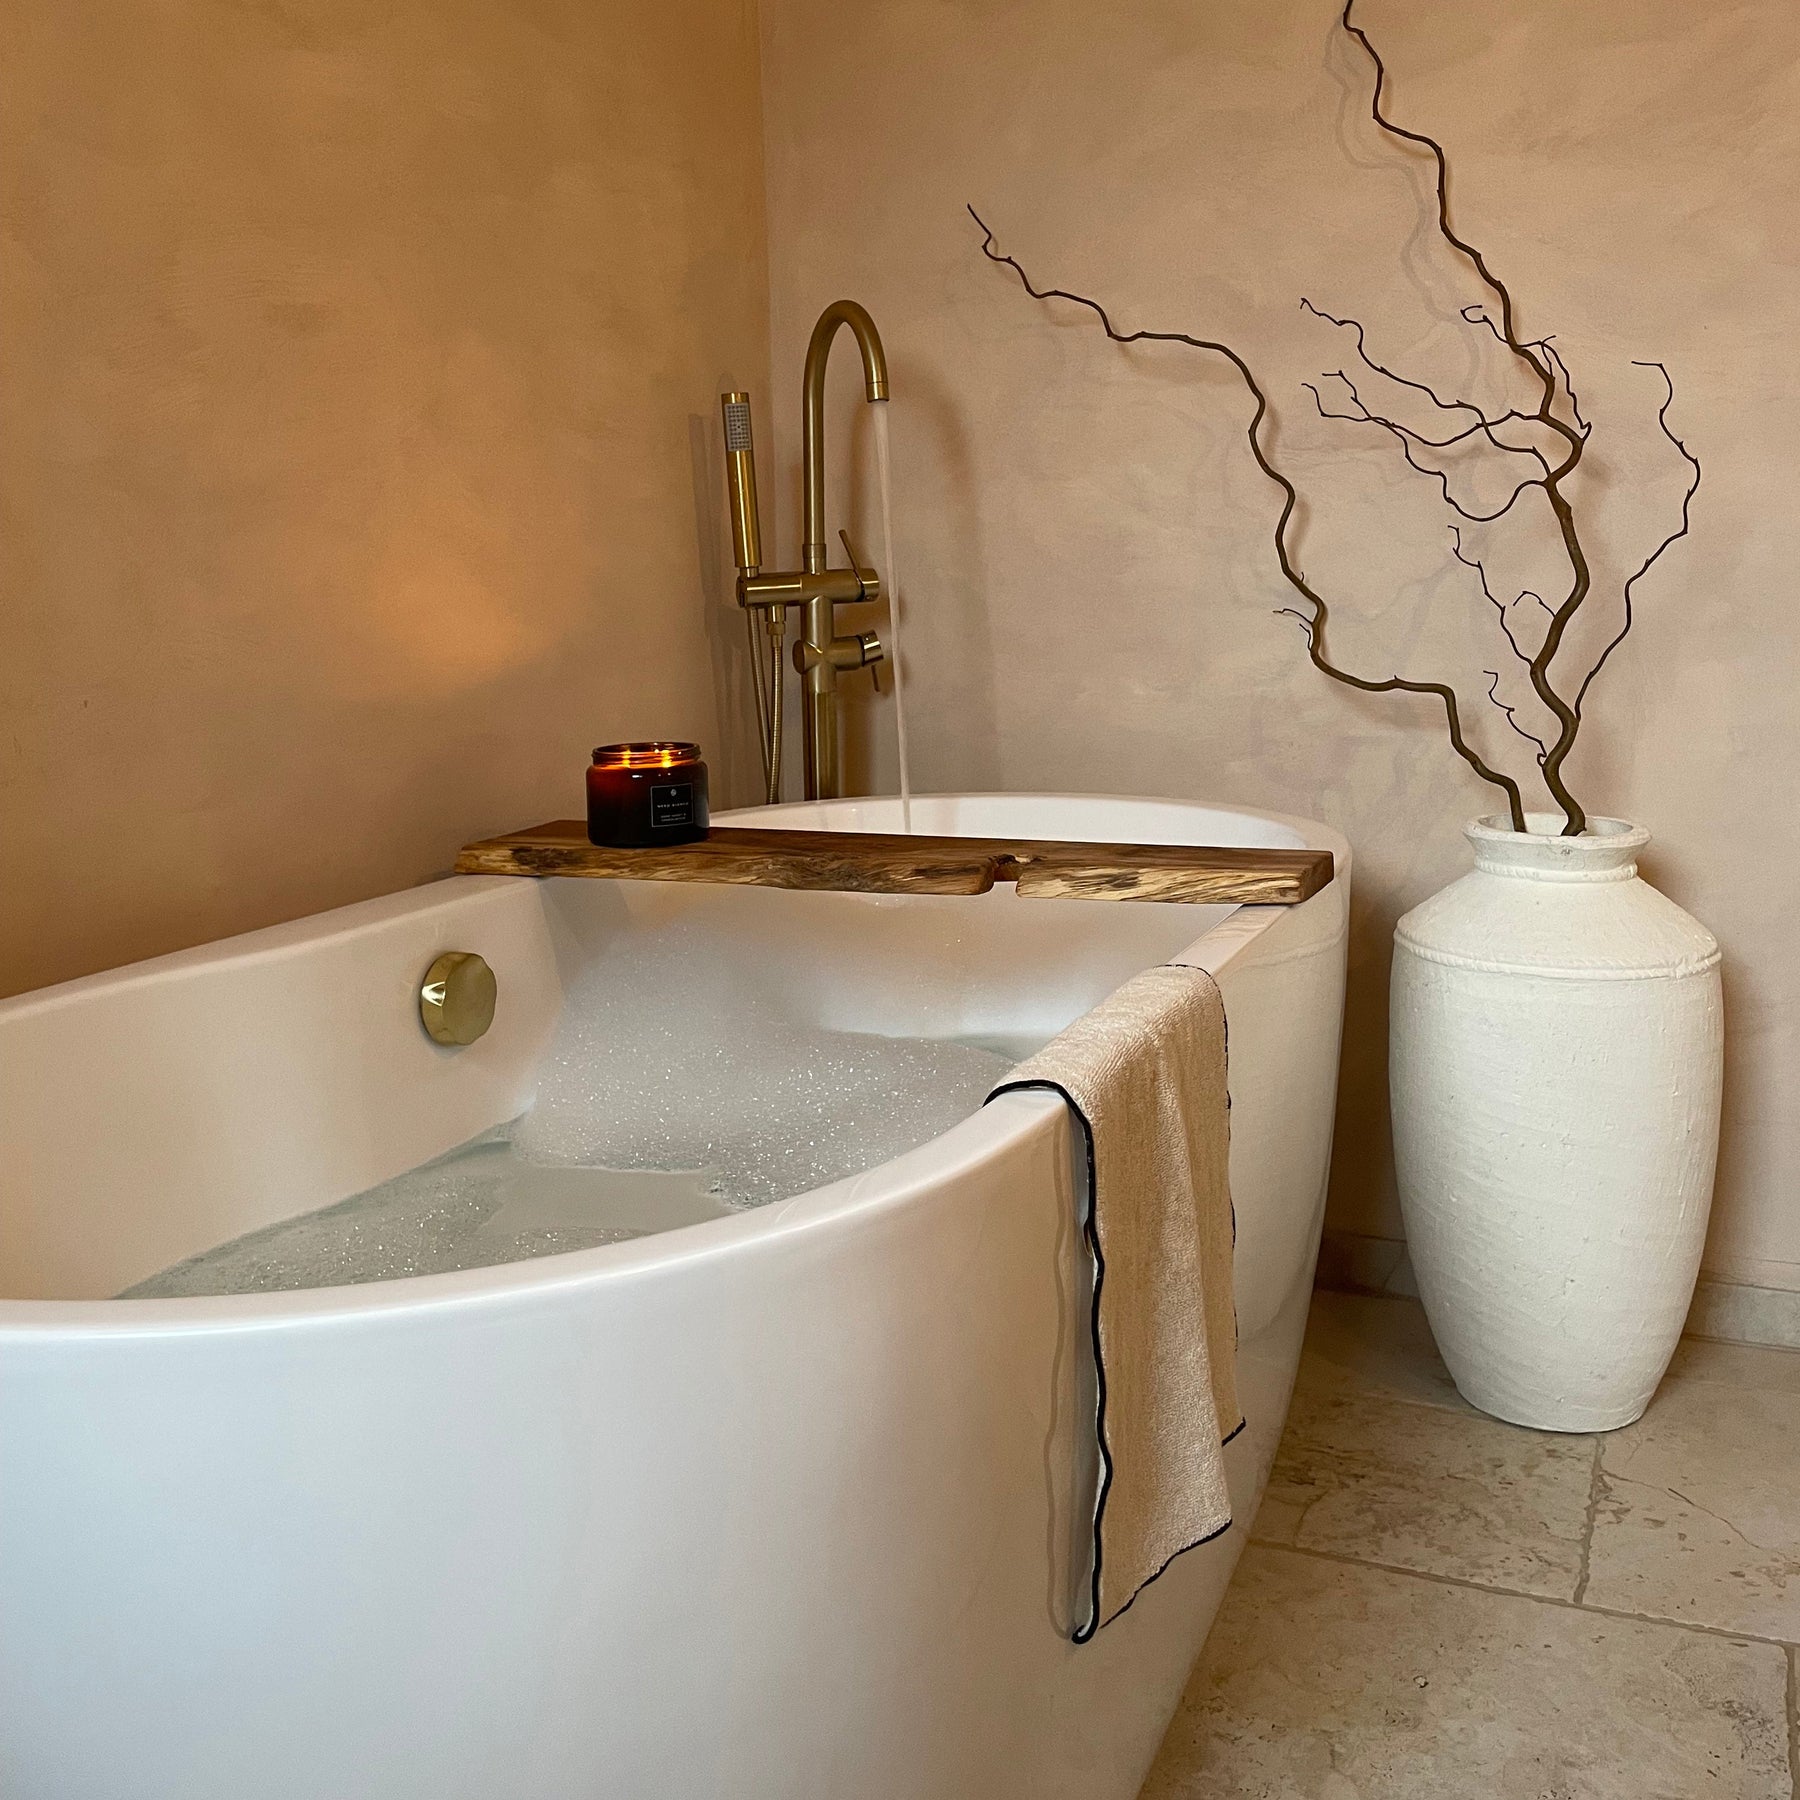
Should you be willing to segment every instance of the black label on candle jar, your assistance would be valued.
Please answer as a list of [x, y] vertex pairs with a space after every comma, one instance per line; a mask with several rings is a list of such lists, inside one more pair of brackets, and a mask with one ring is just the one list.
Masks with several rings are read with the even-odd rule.
[[650, 791], [652, 827], [658, 829], [688, 827], [694, 823], [693, 786], [690, 782], [681, 784], [653, 785]]

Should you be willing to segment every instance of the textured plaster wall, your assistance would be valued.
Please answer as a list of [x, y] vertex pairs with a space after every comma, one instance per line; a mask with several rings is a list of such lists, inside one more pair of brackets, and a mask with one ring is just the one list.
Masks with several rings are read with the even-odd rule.
[[[1339, 604], [1338, 655], [1372, 672], [1454, 673], [1475, 705], [1497, 645], [1473, 578], [1449, 562], [1443, 510], [1385, 444], [1315, 420], [1299, 382], [1342, 365], [1344, 336], [1300, 313], [1299, 297], [1366, 319], [1379, 354], [1489, 398], [1507, 391], [1495, 349], [1456, 323], [1480, 290], [1429, 230], [1421, 165], [1379, 139], [1365, 117], [1369, 66], [1332, 31], [1337, 0], [1157, 0], [1099, 8], [1073, 0], [896, 0], [850, 9], [815, 0], [763, 0], [764, 78], [776, 387], [783, 406], [815, 311], [841, 291], [870, 305], [889, 343], [918, 785], [1107, 789], [1222, 798], [1315, 815], [1347, 831], [1360, 857], [1333, 1221], [1346, 1230], [1395, 1235], [1384, 1083], [1388, 942], [1398, 913], [1468, 866], [1458, 826], [1497, 799], [1453, 760], [1428, 702], [1358, 697], [1307, 668], [1268, 544], [1278, 499], [1245, 454], [1246, 396], [1228, 367], [1183, 350], [1110, 347], [1073, 308], [1040, 308], [982, 259], [963, 203], [973, 200], [1039, 279], [1103, 297], [1122, 323], [1226, 337], [1253, 358], [1276, 402], [1279, 449], [1305, 480], [1302, 564]], [[1395, 108], [1451, 146], [1460, 221], [1516, 286], [1528, 334], [1555, 333], [1594, 418], [1595, 558], [1609, 572], [1657, 540], [1678, 500], [1683, 466], [1653, 430], [1658, 381], [1631, 358], [1666, 359], [1680, 391], [1673, 417], [1707, 468], [1693, 534], [1641, 589], [1641, 623], [1596, 690], [1573, 775], [1592, 809], [1641, 819], [1656, 835], [1646, 872], [1724, 941], [1731, 1026], [1725, 1147], [1709, 1264], [1735, 1278], [1800, 1288], [1800, 833], [1800, 639], [1792, 565], [1800, 450], [1793, 172], [1800, 163], [1800, 11], [1784, 0], [1361, 0], [1396, 77]], [[874, 780], [891, 780], [890, 720], [880, 704], [862, 720]], [[1481, 731], [1496, 755], [1514, 752], [1490, 715]], [[1523, 554], [1518, 585], [1553, 569]], [[835, 385], [849, 420], [850, 358]]]
[[746, 767], [732, 622], [719, 589], [716, 392], [766, 379], [767, 325], [756, 27], [751, 0], [398, 0], [128, 0], [98, 8], [27, 0], [9, 10], [0, 106], [0, 992], [10, 992], [406, 885], [443, 869], [465, 837], [577, 809], [587, 749], [606, 737], [688, 734], [707, 743], [729, 794]]

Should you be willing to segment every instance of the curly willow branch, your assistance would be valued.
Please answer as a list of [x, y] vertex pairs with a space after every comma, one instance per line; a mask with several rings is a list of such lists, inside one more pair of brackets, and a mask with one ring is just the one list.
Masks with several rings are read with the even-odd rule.
[[[1477, 570], [1511, 647], [1525, 665], [1533, 692], [1557, 723], [1554, 738], [1547, 743], [1519, 725], [1514, 709], [1499, 700], [1495, 676], [1489, 695], [1515, 732], [1535, 745], [1545, 785], [1564, 814], [1564, 835], [1581, 834], [1588, 821], [1561, 774], [1578, 734], [1585, 695], [1633, 624], [1634, 588], [1672, 544], [1688, 534], [1691, 504], [1700, 484], [1700, 465], [1667, 422], [1674, 386], [1662, 363], [1640, 364], [1661, 370], [1666, 391], [1657, 422], [1691, 469], [1679, 522], [1623, 584], [1624, 621], [1584, 677], [1572, 703], [1557, 690], [1550, 672], [1572, 621], [1592, 593], [1592, 576], [1565, 484], [1577, 471], [1591, 432], [1566, 363], [1549, 338], [1521, 339], [1512, 293], [1476, 246], [1458, 234], [1451, 221], [1448, 156], [1436, 138], [1398, 125], [1383, 108], [1389, 77], [1384, 61], [1354, 17], [1355, 0], [1345, 0], [1339, 26], [1359, 43], [1374, 67], [1370, 120], [1388, 137], [1429, 151], [1435, 166], [1436, 224], [1441, 235], [1468, 263], [1499, 307], [1497, 321], [1486, 303], [1464, 307], [1462, 318], [1489, 331], [1531, 379], [1538, 394], [1534, 411], [1512, 408], [1494, 418], [1470, 401], [1446, 399], [1426, 384], [1385, 366], [1369, 355], [1363, 326], [1301, 301], [1316, 317], [1354, 332], [1358, 361], [1372, 372], [1422, 395], [1443, 412], [1464, 412], [1476, 421], [1467, 431], [1436, 442], [1369, 409], [1346, 372], [1338, 374], [1358, 410], [1354, 415], [1327, 410], [1317, 388], [1311, 390], [1322, 415], [1377, 426], [1393, 437], [1409, 465], [1439, 482], [1446, 502], [1468, 523], [1486, 524], [1508, 513], [1528, 489], [1542, 490], [1571, 571], [1569, 588], [1557, 605], [1523, 591], [1545, 614], [1545, 632], [1535, 653], [1527, 654], [1513, 632], [1507, 607], [1491, 591], [1483, 564], [1456, 541], [1457, 557]], [[1277, 609], [1301, 622], [1313, 666], [1334, 680], [1368, 692], [1400, 691], [1433, 695], [1442, 702], [1452, 747], [1481, 778], [1506, 792], [1514, 829], [1526, 829], [1518, 784], [1489, 766], [1464, 738], [1455, 691], [1445, 683], [1359, 677], [1331, 662], [1324, 645], [1329, 609], [1292, 561], [1287, 536], [1299, 498], [1293, 484], [1270, 460], [1263, 436], [1268, 400], [1243, 357], [1227, 345], [1180, 332], [1142, 330], [1122, 334], [1099, 302], [1063, 289], [1035, 287], [1017, 260], [996, 250], [993, 233], [971, 206], [969, 212], [984, 234], [983, 253], [992, 261], [1012, 268], [1027, 293], [1039, 300], [1063, 299], [1094, 312], [1109, 338], [1122, 345], [1140, 342], [1176, 343], [1224, 357], [1233, 365], [1256, 404], [1246, 435], [1257, 466], [1285, 495], [1273, 540], [1283, 577], [1311, 610]], [[1477, 435], [1499, 450], [1535, 457], [1543, 473], [1522, 483], [1499, 513], [1483, 516], [1460, 506], [1451, 493], [1446, 472], [1419, 462], [1413, 448], [1446, 449]], [[1541, 425], [1564, 446], [1560, 462], [1535, 447], [1509, 444], [1498, 436], [1499, 428], [1513, 421]]]
[[1243, 356], [1226, 344], [1181, 332], [1146, 330], [1119, 332], [1102, 303], [1065, 289], [1037, 287], [1017, 259], [997, 250], [992, 230], [970, 204], [967, 211], [983, 233], [982, 251], [989, 260], [1012, 269], [1026, 292], [1037, 301], [1061, 299], [1086, 308], [1097, 316], [1108, 339], [1122, 345], [1144, 342], [1174, 343], [1223, 357], [1232, 364], [1256, 404], [1246, 432], [1250, 452], [1262, 473], [1282, 490], [1284, 498], [1273, 539], [1282, 577], [1311, 607], [1310, 617], [1290, 608], [1277, 609], [1302, 623], [1312, 665], [1337, 682], [1371, 693], [1398, 691], [1436, 696], [1443, 705], [1450, 742], [1459, 756], [1484, 780], [1506, 793], [1513, 829], [1526, 830], [1521, 792], [1515, 780], [1490, 766], [1465, 739], [1455, 690], [1445, 683], [1415, 681], [1397, 676], [1374, 680], [1348, 672], [1330, 660], [1323, 640], [1330, 613], [1326, 601], [1310, 586], [1291, 559], [1287, 533], [1299, 499], [1295, 484], [1270, 461], [1260, 430], [1269, 412], [1266, 395]]
[[1579, 713], [1553, 686], [1548, 672], [1570, 623], [1591, 589], [1591, 576], [1571, 506], [1560, 486], [1579, 466], [1586, 434], [1557, 416], [1558, 382], [1557, 363], [1541, 344], [1529, 345], [1519, 339], [1512, 293], [1475, 246], [1457, 234], [1450, 219], [1448, 154], [1432, 136], [1399, 126], [1382, 111], [1388, 78], [1386, 65], [1366, 33], [1353, 21], [1354, 0], [1346, 0], [1340, 23], [1345, 31], [1358, 40], [1375, 68], [1371, 120], [1389, 136], [1427, 149], [1435, 162], [1437, 221], [1442, 237], [1465, 257], [1499, 304], [1500, 319], [1480, 318], [1538, 382], [1540, 404], [1531, 416], [1560, 437], [1568, 448], [1564, 460], [1537, 483], [1547, 498], [1572, 570], [1569, 594], [1553, 612], [1542, 645], [1528, 667], [1533, 689], [1558, 723], [1558, 735], [1541, 763], [1545, 784], [1565, 815], [1565, 835], [1577, 835], [1585, 829], [1587, 815], [1568, 789], [1561, 772], [1579, 729]]
[[1679, 523], [1643, 561], [1623, 585], [1624, 616], [1619, 630], [1603, 649], [1580, 686], [1574, 704], [1578, 720], [1588, 690], [1614, 651], [1630, 631], [1633, 623], [1633, 591], [1636, 585], [1674, 543], [1689, 534], [1692, 503], [1701, 486], [1701, 465], [1669, 425], [1667, 414], [1676, 394], [1667, 367], [1659, 361], [1641, 361], [1634, 359], [1634, 366], [1656, 368], [1663, 377], [1665, 397], [1658, 410], [1658, 423], [1663, 433], [1679, 452], [1689, 467], [1690, 478], [1682, 499]]
[[[1478, 513], [1461, 504], [1452, 492], [1448, 472], [1422, 463], [1413, 452], [1415, 444], [1427, 449], [1446, 450], [1484, 427], [1478, 424], [1456, 437], [1441, 441], [1431, 440], [1382, 415], [1374, 414], [1367, 406], [1357, 388], [1342, 371], [1334, 371], [1335, 378], [1343, 382], [1352, 401], [1359, 409], [1355, 414], [1328, 410], [1317, 387], [1311, 383], [1301, 383], [1313, 396], [1320, 418], [1375, 425], [1388, 433], [1398, 445], [1409, 468], [1438, 482], [1443, 502], [1468, 523], [1491, 523], [1507, 515], [1528, 489], [1544, 486], [1542, 477], [1528, 478], [1517, 485], [1503, 506], [1490, 513]], [[1525, 448], [1517, 453], [1535, 456], [1539, 453]], [[1540, 466], [1547, 467], [1539, 456]]]
[[[1535, 422], [1536, 415], [1511, 409], [1491, 419], [1470, 400], [1446, 400], [1427, 384], [1403, 375], [1370, 357], [1366, 345], [1366, 332], [1360, 321], [1327, 313], [1304, 296], [1300, 302], [1301, 309], [1324, 322], [1353, 331], [1358, 359], [1371, 371], [1396, 384], [1422, 393], [1440, 410], [1466, 412], [1474, 416], [1476, 422], [1448, 440], [1417, 439], [1442, 449], [1480, 433], [1497, 449], [1509, 454], [1532, 455], [1544, 464], [1542, 453], [1531, 447], [1510, 445], [1496, 435], [1500, 427], [1512, 421]], [[1348, 374], [1340, 370], [1336, 375], [1350, 386]]]
[[[1512, 625], [1509, 607], [1492, 589], [1485, 565], [1480, 558], [1469, 555], [1463, 548], [1460, 530], [1452, 526], [1451, 531], [1453, 556], [1460, 562], [1476, 571], [1482, 594], [1494, 611], [1506, 640], [1516, 659], [1528, 669], [1533, 657], [1520, 643]], [[1543, 754], [1548, 754], [1548, 746], [1534, 738]], [[1528, 596], [1523, 592], [1516, 597], [1513, 605], [1522, 601]], [[1497, 706], [1501, 705], [1490, 688], [1489, 696]], [[1509, 717], [1509, 722], [1517, 723]]]
[[1537, 759], [1541, 762], [1549, 749], [1543, 740], [1518, 722], [1515, 708], [1499, 697], [1498, 690], [1500, 676], [1498, 670], [1484, 670], [1489, 680], [1488, 697], [1504, 716], [1511, 729], [1525, 741], [1536, 747]]

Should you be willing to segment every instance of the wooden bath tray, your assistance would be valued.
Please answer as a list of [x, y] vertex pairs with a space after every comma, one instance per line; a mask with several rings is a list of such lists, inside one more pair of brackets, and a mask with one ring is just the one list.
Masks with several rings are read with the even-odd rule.
[[708, 882], [794, 889], [904, 894], [971, 895], [986, 893], [997, 881], [1016, 882], [1019, 896], [1272, 905], [1298, 904], [1324, 888], [1334, 876], [1333, 856], [1327, 851], [1066, 842], [1034, 839], [855, 833], [718, 826], [702, 841], [672, 847], [620, 849], [591, 846], [582, 821], [563, 820], [468, 845], [457, 858], [456, 873]]

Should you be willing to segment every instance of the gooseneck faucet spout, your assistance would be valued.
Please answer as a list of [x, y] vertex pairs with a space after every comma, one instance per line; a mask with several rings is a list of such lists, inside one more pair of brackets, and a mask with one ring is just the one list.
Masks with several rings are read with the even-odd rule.
[[[777, 648], [785, 634], [786, 609], [793, 604], [802, 608], [803, 630], [794, 648], [794, 663], [802, 678], [806, 798], [836, 798], [841, 786], [837, 702], [839, 673], [877, 663], [885, 653], [874, 632], [838, 634], [835, 607], [880, 599], [880, 579], [842, 532], [849, 568], [831, 569], [825, 535], [824, 401], [827, 360], [838, 329], [847, 325], [859, 346], [867, 401], [886, 402], [889, 391], [885, 351], [868, 311], [853, 301], [839, 300], [824, 310], [811, 334], [803, 372], [803, 539], [800, 571], [763, 572], [747, 396], [736, 392], [722, 396], [741, 607], [762, 610]], [[771, 801], [779, 795], [779, 688], [765, 683], [753, 648]]]
[[871, 403], [886, 402], [889, 396], [885, 351], [871, 316], [858, 302], [840, 299], [823, 312], [811, 333], [803, 370], [803, 463], [804, 519], [803, 565], [808, 572], [818, 572], [826, 567], [824, 413], [826, 372], [831, 348], [839, 327], [848, 326], [856, 340], [863, 364], [866, 399]]

